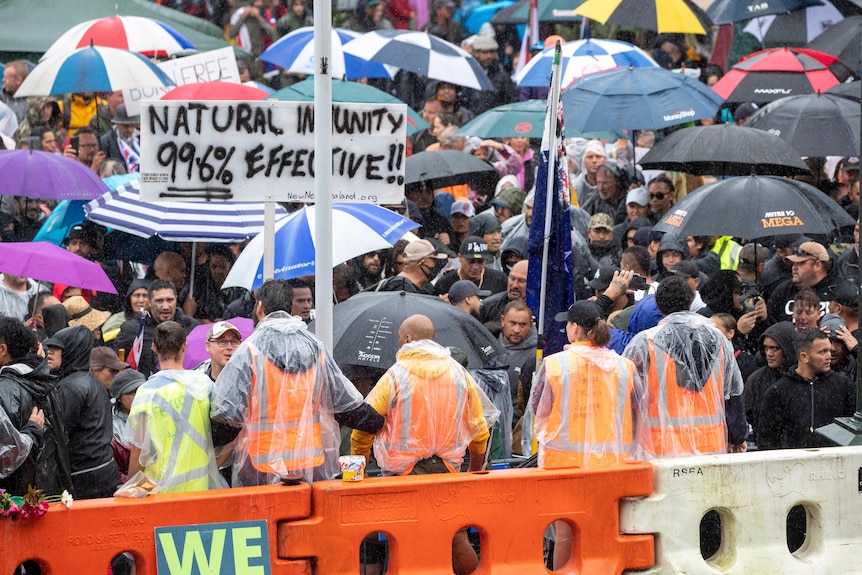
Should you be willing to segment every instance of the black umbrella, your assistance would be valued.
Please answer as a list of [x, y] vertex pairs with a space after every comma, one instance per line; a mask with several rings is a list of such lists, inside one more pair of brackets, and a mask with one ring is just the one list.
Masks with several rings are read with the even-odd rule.
[[499, 176], [495, 168], [490, 164], [472, 155], [460, 151], [448, 150], [422, 152], [409, 156], [406, 161], [405, 168], [406, 174], [405, 183], [407, 191], [420, 188], [428, 188], [432, 189], [468, 183], [474, 186], [490, 185], [492, 189]]
[[435, 327], [435, 341], [445, 346], [456, 346], [467, 354], [470, 368], [482, 368], [490, 358], [502, 353], [503, 349], [497, 340], [477, 319], [437, 297], [401, 292], [362, 292], [336, 305], [333, 309], [333, 340], [335, 361], [341, 365], [357, 365], [388, 369], [395, 361], [395, 355], [399, 348], [397, 333], [402, 321], [414, 314], [423, 314], [431, 319]]
[[791, 12], [815, 5], [823, 5], [823, 0], [773, 0], [766, 2], [759, 0], [716, 0], [705, 11], [715, 24], [728, 24], [751, 19], [756, 17]]
[[[842, 83], [832, 87], [827, 90], [826, 93], [836, 95], [852, 98], [859, 100], [862, 99], [862, 81], [857, 80], [850, 82]], [[860, 30], [860, 34], [862, 34], [862, 30]]]
[[788, 142], [801, 154], [808, 156], [845, 156], [858, 154], [860, 147], [860, 102], [845, 97], [828, 94], [807, 94], [798, 96], [793, 96], [774, 101], [759, 110], [746, 122], [746, 126], [767, 131], [780, 137]]
[[654, 170], [669, 170], [698, 175], [730, 176], [735, 175], [806, 175], [810, 171], [798, 152], [784, 140], [767, 132], [731, 124], [700, 126], [678, 130], [655, 145], [639, 162], [642, 168]]
[[727, 235], [749, 239], [778, 235], [800, 233], [808, 235], [830, 234], [838, 228], [855, 224], [854, 219], [835, 202], [816, 188], [799, 181], [772, 176], [747, 176], [723, 180], [702, 187], [687, 195], [674, 206], [653, 229], [657, 231], [673, 233], [681, 237], [692, 235]]
[[833, 55], [837, 57], [851, 68], [856, 69], [862, 68], [862, 54], [860, 54], [860, 37], [862, 37], [862, 16], [850, 16], [832, 26], [811, 41], [806, 47]]

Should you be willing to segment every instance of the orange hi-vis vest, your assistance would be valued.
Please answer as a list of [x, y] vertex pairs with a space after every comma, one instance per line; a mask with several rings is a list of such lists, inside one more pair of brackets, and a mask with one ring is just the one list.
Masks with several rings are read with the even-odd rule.
[[288, 373], [280, 369], [264, 356], [264, 366], [255, 365], [256, 350], [252, 349], [252, 373], [248, 420], [246, 425], [248, 454], [252, 464], [258, 471], [283, 476], [317, 467], [324, 463], [324, 454], [319, 413], [320, 392], [316, 385], [317, 369], [312, 368], [302, 373]]
[[[633, 434], [631, 398], [634, 378], [634, 364], [618, 357], [618, 369], [611, 373], [584, 366], [591, 360], [567, 351], [546, 357], [543, 367], [547, 383], [552, 391], [554, 400], [543, 429], [535, 431], [541, 445], [538, 452], [540, 467], [548, 469], [578, 466], [613, 465], [630, 459]], [[583, 381], [588, 372], [590, 381]]]
[[375, 454], [382, 468], [400, 474], [409, 474], [418, 461], [433, 456], [440, 457], [450, 472], [457, 472], [469, 440], [462, 437], [462, 422], [468, 403], [466, 370], [448, 370], [446, 378], [425, 378], [409, 372], [402, 366], [396, 363], [391, 369], [396, 391], [391, 401], [386, 424], [375, 439], [375, 445], [379, 441], [386, 445], [381, 454], [375, 447]]
[[645, 421], [651, 436], [653, 453], [660, 456], [668, 456], [727, 453], [727, 432], [724, 405], [724, 386], [722, 368], [724, 364], [724, 350], [720, 347], [712, 372], [703, 388], [698, 392], [678, 386], [676, 366], [672, 358], [664, 352], [656, 352], [654, 341], [649, 340], [649, 372], [648, 376], [649, 396], [648, 414]]

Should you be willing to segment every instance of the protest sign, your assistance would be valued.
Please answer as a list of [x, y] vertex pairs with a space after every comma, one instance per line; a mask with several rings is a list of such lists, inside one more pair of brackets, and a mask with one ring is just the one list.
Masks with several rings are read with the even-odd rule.
[[[314, 103], [278, 101], [245, 102], [235, 101], [148, 101], [143, 104], [141, 123], [141, 199], [145, 201], [257, 201], [314, 202]], [[406, 132], [406, 104], [335, 103], [332, 109], [332, 167], [331, 191], [333, 201], [384, 204], [399, 203], [403, 200]]]
[[[241, 83], [233, 48], [227, 47], [158, 63], [158, 67], [170, 77], [176, 86], [180, 86], [188, 84], [215, 81]], [[136, 88], [123, 90], [124, 101], [128, 114], [132, 116], [140, 114], [142, 100], [158, 100], [174, 87], [153, 87], [149, 88]]]

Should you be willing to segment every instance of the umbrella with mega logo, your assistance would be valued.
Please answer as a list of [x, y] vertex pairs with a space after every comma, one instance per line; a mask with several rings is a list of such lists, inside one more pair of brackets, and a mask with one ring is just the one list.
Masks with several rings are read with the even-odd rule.
[[657, 67], [634, 68], [628, 67], [586, 75], [564, 90], [561, 99], [563, 106], [567, 132], [570, 128], [582, 132], [590, 132], [606, 130], [655, 130], [714, 116], [723, 101], [721, 97], [697, 79]]
[[349, 364], [387, 369], [395, 363], [395, 356], [399, 348], [397, 331], [400, 325], [408, 317], [415, 314], [423, 314], [431, 319], [435, 328], [435, 341], [444, 346], [458, 347], [467, 354], [469, 368], [475, 369], [484, 367], [489, 359], [503, 352], [499, 343], [477, 319], [437, 297], [403, 292], [398, 293], [388, 292], [362, 292], [335, 306], [333, 310], [334, 335], [333, 340], [335, 361], [341, 365]]
[[730, 69], [712, 88], [728, 102], [770, 102], [784, 97], [822, 92], [839, 83], [839, 79], [829, 67], [838, 62], [837, 58], [831, 55], [810, 50], [784, 47], [758, 51], [744, 58]]
[[701, 187], [682, 198], [655, 226], [653, 230], [675, 234], [680, 237], [692, 235], [727, 235], [749, 239], [775, 235], [796, 234], [831, 234], [838, 228], [854, 225], [855, 221], [845, 210], [818, 189], [803, 182], [774, 176], [747, 176], [726, 179]]
[[746, 121], [746, 126], [767, 131], [782, 138], [800, 153], [806, 156], [825, 156], [830, 155], [845, 156], [858, 154], [860, 147], [860, 101], [832, 94], [808, 94], [799, 96], [793, 96], [772, 102], [760, 109]]

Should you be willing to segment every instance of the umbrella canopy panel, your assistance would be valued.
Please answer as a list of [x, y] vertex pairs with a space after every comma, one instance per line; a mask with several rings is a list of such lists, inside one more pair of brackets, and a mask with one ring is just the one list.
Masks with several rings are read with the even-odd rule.
[[713, 23], [705, 12], [689, 0], [588, 0], [575, 9], [575, 13], [598, 21], [604, 24], [626, 26], [657, 31], [661, 33], [681, 33], [706, 34]]
[[823, 5], [823, 0], [772, 0], [768, 2], [761, 0], [715, 0], [705, 11], [715, 24], [728, 24], [768, 15], [786, 13], [803, 9], [809, 6]]
[[86, 259], [63, 248], [47, 242], [5, 242], [0, 253], [0, 272], [52, 283], [61, 283], [66, 285], [116, 294], [116, 289], [99, 264]]
[[0, 179], [3, 183], [2, 194], [21, 196], [40, 199], [71, 200], [77, 199], [88, 200], [98, 197], [109, 190], [102, 180], [89, 168], [77, 160], [60, 155], [29, 149], [31, 150], [0, 150]]
[[434, 189], [468, 183], [474, 186], [488, 186], [492, 188], [498, 178], [498, 173], [492, 165], [472, 155], [452, 150], [421, 152], [408, 157], [405, 164], [405, 187], [408, 192], [418, 188]]

